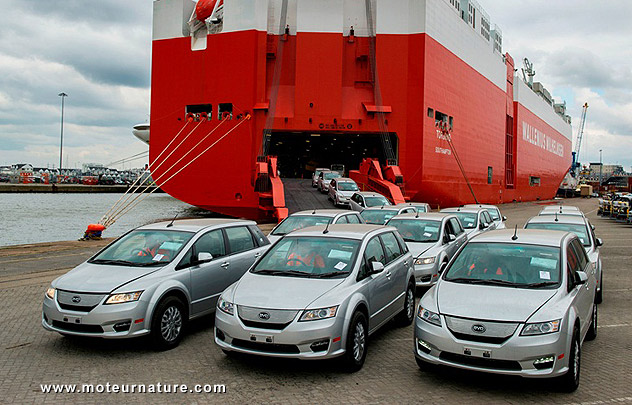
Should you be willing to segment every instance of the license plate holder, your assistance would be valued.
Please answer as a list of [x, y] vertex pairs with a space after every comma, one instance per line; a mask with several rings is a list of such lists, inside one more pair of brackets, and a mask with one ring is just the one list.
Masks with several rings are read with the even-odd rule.
[[82, 318], [80, 317], [68, 315], [63, 315], [63, 321], [68, 323], [77, 324], [81, 324], [82, 322]]
[[251, 334], [250, 337], [250, 341], [260, 343], [265, 343], [270, 344], [274, 343], [274, 337], [271, 335]]
[[463, 354], [469, 356], [483, 358], [492, 358], [492, 351], [490, 350], [471, 347], [464, 347], [463, 350]]

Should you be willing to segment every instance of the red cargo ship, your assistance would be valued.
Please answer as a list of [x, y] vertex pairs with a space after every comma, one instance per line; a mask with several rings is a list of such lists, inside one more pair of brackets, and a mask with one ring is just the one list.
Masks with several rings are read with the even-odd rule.
[[571, 163], [571, 126], [562, 104], [555, 104], [542, 84], [533, 82], [528, 67], [523, 78], [515, 75], [514, 59], [502, 51], [502, 34], [475, 0], [199, 0], [155, 0], [153, 28], [150, 155], [153, 176], [164, 191], [181, 200], [212, 211], [240, 217], [274, 219], [286, 215], [283, 186], [279, 173], [285, 177], [304, 177], [310, 168], [339, 164], [363, 170], [350, 174], [371, 188], [413, 201], [423, 201], [441, 207], [473, 202], [473, 193], [481, 204], [553, 198]]

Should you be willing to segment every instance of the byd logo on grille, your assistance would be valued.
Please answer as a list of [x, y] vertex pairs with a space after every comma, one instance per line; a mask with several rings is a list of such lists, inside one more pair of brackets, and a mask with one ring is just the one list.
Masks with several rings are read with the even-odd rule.
[[483, 333], [486, 331], [486, 327], [484, 325], [478, 324], [476, 324], [471, 327], [471, 328], [473, 332], [479, 333]]
[[270, 319], [270, 314], [266, 312], [260, 312], [258, 316], [259, 316], [259, 318], [263, 320], [267, 320]]
[[79, 296], [73, 296], [71, 300], [72, 300], [73, 303], [79, 303], [81, 301], [81, 297]]

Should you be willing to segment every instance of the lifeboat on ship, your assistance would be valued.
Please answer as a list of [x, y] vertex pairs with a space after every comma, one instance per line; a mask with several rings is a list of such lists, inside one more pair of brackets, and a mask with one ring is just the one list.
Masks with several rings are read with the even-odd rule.
[[150, 124], [148, 123], [141, 123], [143, 124], [138, 124], [133, 127], [132, 132], [134, 136], [145, 143], [149, 145], [149, 140], [150, 132], [149, 134]]

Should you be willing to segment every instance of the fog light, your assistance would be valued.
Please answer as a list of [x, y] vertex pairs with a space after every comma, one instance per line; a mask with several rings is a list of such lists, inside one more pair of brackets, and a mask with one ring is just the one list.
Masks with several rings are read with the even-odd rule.
[[216, 328], [216, 338], [222, 341], [225, 341], [225, 334], [220, 329]]
[[543, 357], [535, 360], [533, 363], [534, 367], [539, 370], [543, 369], [552, 368], [554, 364], [555, 356], [546, 356], [548, 357]]
[[317, 341], [313, 343], [310, 345], [310, 349], [314, 352], [320, 352], [325, 351], [328, 349], [329, 345], [329, 338], [325, 340]]
[[121, 332], [129, 330], [131, 325], [131, 321], [126, 321], [124, 322], [120, 322], [114, 325], [113, 327], [116, 332]]
[[417, 340], [418, 345], [417, 345], [419, 350], [427, 354], [429, 354], [431, 351], [431, 347], [429, 344], [424, 341], [420, 339]]

